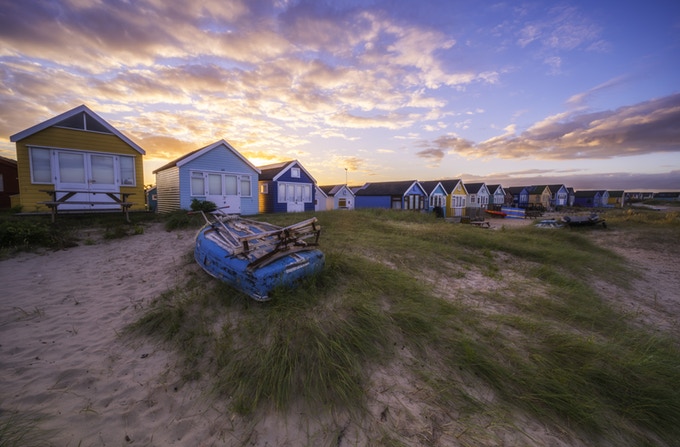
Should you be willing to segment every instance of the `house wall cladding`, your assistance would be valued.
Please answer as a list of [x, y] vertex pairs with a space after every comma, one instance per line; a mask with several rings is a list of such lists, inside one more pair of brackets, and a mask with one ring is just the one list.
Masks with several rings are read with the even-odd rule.
[[270, 181], [266, 182], [260, 182], [260, 189], [265, 184], [268, 192], [265, 194], [259, 193], [259, 209], [260, 213], [286, 212], [286, 204], [281, 204], [278, 206], [276, 182]]
[[[330, 199], [332, 203], [331, 209], [354, 209], [356, 203], [355, 197], [347, 187], [343, 187]], [[343, 203], [343, 205], [340, 204]]]
[[[259, 181], [260, 188], [266, 183], [268, 190], [267, 194], [259, 193], [259, 211], [262, 213], [284, 213], [289, 211], [288, 203], [279, 200], [279, 194], [278, 190], [280, 183], [308, 184], [310, 188], [309, 195], [309, 200], [303, 202], [304, 212], [315, 211], [315, 204], [316, 194], [315, 181], [296, 163], [289, 168], [285, 170], [276, 177], [276, 181]], [[299, 177], [293, 177], [292, 170], [296, 168], [299, 169]]]
[[258, 213], [258, 191], [257, 186], [258, 174], [247, 166], [242, 160], [230, 151], [226, 150], [219, 150], [223, 147], [219, 146], [214, 149], [181, 166], [178, 182], [180, 186], [179, 196], [181, 199], [180, 208], [190, 210], [192, 199], [196, 198], [200, 200], [205, 200], [205, 196], [191, 196], [191, 171], [212, 172], [217, 173], [246, 175], [250, 177], [250, 190], [248, 194], [244, 194], [244, 191], [240, 191], [241, 195], [241, 215], [253, 215]]
[[131, 210], [143, 210], [145, 206], [143, 192], [144, 183], [143, 172], [143, 158], [141, 154], [133, 149], [116, 135], [111, 134], [56, 127], [49, 127], [25, 138], [17, 142], [17, 154], [18, 176], [21, 180], [20, 188], [21, 205], [28, 211], [48, 211], [47, 207], [37, 203], [48, 199], [47, 195], [39, 190], [51, 189], [49, 184], [31, 184], [29, 152], [29, 147], [37, 147], [64, 150], [73, 150], [130, 156], [134, 157], [135, 175], [136, 186], [120, 186], [121, 191], [136, 194], [130, 199], [135, 203]]
[[362, 196], [356, 195], [355, 208], [392, 208], [392, 202], [391, 197], [387, 196]]
[[179, 169], [178, 167], [172, 167], [156, 173], [157, 186], [157, 195], [158, 199], [157, 204], [157, 213], [166, 213], [178, 210], [180, 209]]
[[16, 164], [6, 163], [0, 157], [0, 180], [2, 183], [0, 186], [0, 208], [11, 208], [11, 196], [19, 193], [18, 176], [18, 172]]

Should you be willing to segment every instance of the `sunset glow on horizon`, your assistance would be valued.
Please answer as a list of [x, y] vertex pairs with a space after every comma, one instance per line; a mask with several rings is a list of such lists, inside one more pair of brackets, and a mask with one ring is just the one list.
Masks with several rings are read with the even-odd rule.
[[186, 153], [224, 139], [256, 166], [297, 158], [321, 185], [348, 183], [356, 185], [372, 181], [462, 179], [469, 182], [487, 181], [505, 186], [564, 183], [579, 189], [680, 190], [680, 3], [669, 1], [630, 3], [603, 1], [512, 2], [375, 0], [177, 1], [99, 1], [58, 0], [46, 2], [6, 2], [0, 15], [0, 156], [16, 159], [15, 147], [8, 137], [84, 103], [145, 150], [145, 184], [156, 183], [152, 171]]

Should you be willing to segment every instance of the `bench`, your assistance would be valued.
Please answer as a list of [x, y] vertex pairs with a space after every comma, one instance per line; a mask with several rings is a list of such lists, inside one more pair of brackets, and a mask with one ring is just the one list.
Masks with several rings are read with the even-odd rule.
[[[40, 190], [52, 196], [52, 200], [44, 201], [37, 203], [47, 206], [51, 211], [52, 222], [55, 223], [58, 209], [61, 205], [90, 205], [93, 207], [99, 205], [115, 205], [119, 207], [125, 215], [126, 221], [130, 223], [129, 214], [129, 208], [135, 204], [126, 200], [133, 193], [80, 191], [48, 190]], [[88, 194], [103, 194], [113, 200], [105, 201], [91, 200], [87, 201], [79, 200], [68, 200], [80, 193]], [[57, 200], [57, 193], [65, 194]], [[93, 208], [92, 211], [98, 211], [98, 209]], [[85, 210], [77, 210], [80, 211], [87, 211]]]

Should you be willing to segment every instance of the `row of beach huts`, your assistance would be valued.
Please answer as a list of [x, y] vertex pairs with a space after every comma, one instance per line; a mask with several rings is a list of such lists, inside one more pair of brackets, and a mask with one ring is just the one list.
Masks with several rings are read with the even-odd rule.
[[[624, 191], [589, 190], [575, 191], [565, 185], [537, 185], [504, 187], [500, 184], [468, 183], [460, 179], [423, 181], [416, 180], [366, 183], [362, 185], [319, 185], [309, 171], [298, 161], [294, 160], [263, 166], [255, 166], [226, 141], [222, 140], [190, 152], [155, 170], [156, 185], [145, 189], [143, 174], [143, 149], [86, 106], [82, 105], [11, 136], [9, 140], [16, 143], [17, 161], [2, 158], [2, 206], [18, 207], [26, 213], [51, 211], [55, 215], [57, 211], [152, 210], [162, 213], [190, 209], [193, 201], [210, 201], [232, 213], [246, 215], [281, 212], [320, 211], [337, 209], [381, 208], [434, 211], [445, 217], [475, 216], [487, 210], [499, 210], [503, 207], [546, 210], [569, 206], [596, 207], [621, 207], [627, 199]], [[6, 166], [16, 169], [16, 174], [4, 171]], [[16, 186], [11, 181], [7, 188], [5, 179], [16, 179]]]

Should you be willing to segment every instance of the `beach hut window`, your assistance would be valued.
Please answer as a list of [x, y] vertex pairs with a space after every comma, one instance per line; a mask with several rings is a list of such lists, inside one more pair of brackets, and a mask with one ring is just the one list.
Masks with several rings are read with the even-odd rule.
[[134, 165], [134, 158], [127, 156], [121, 156], [119, 159], [121, 180], [122, 184], [128, 186], [134, 186], [136, 182], [135, 170]]
[[31, 148], [31, 164], [30, 162], [31, 167], [32, 183], [51, 183], [51, 174], [50, 151], [49, 149]]
[[202, 172], [191, 172], [191, 194], [194, 196], [200, 196], [205, 195], [205, 181], [204, 176]]
[[269, 184], [265, 183], [260, 185], [260, 193], [263, 194], [268, 194], [268, 189]]
[[238, 195], [238, 179], [236, 175], [224, 175], [225, 189], [225, 195]]
[[294, 178], [300, 178], [300, 168], [294, 167], [295, 168], [291, 168], [291, 177]]
[[60, 182], [65, 183], [70, 183], [81, 184], [85, 183], [85, 175], [84, 154], [63, 152], [58, 152], [58, 158], [59, 174]]
[[284, 203], [289, 202], [293, 203], [298, 202], [312, 202], [311, 191], [311, 185], [305, 184], [279, 183], [278, 190], [279, 193], [278, 198], [278, 203]]
[[208, 195], [222, 195], [222, 176], [219, 174], [208, 174]]
[[[91, 154], [90, 159], [92, 174], [92, 178], [96, 183], [107, 184], [112, 184], [115, 182], [114, 167], [114, 159], [110, 156], [103, 156]], [[132, 179], [128, 179], [129, 183], [122, 183], [125, 184], [131, 184]]]
[[241, 192], [241, 196], [244, 197], [248, 197], [252, 196], [251, 181], [251, 180], [250, 176], [241, 176], [240, 178]]

